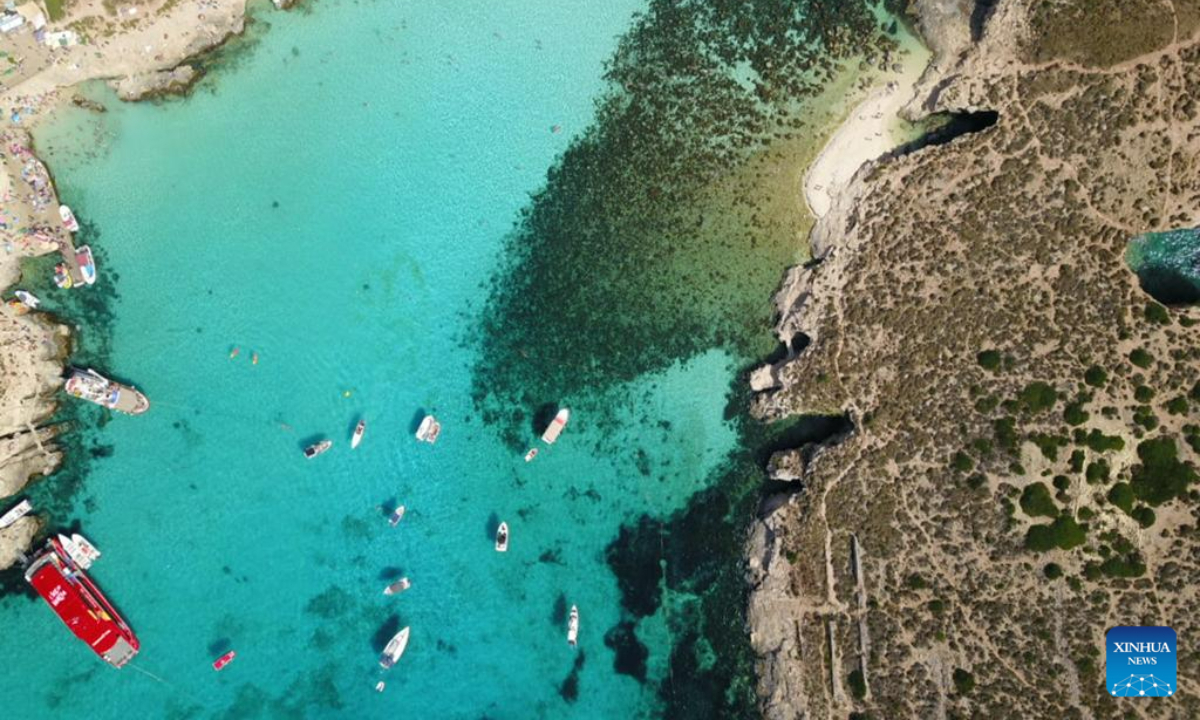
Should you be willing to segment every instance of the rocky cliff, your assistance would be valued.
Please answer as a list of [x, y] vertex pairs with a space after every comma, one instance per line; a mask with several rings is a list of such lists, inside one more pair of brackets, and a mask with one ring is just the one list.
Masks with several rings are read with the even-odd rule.
[[[931, 0], [915, 3], [937, 55], [910, 113], [995, 111], [996, 125], [865, 167], [812, 233], [815, 263], [790, 271], [777, 296], [779, 337], [794, 350], [786, 360], [756, 373], [756, 413], [767, 421], [795, 414], [846, 412], [856, 427], [851, 435], [806, 457], [792, 492], [768, 499], [747, 543], [751, 641], [760, 655], [759, 695], [767, 718], [1045, 717], [1188, 716], [1200, 715], [1200, 699], [1188, 689], [1200, 675], [1194, 657], [1179, 655], [1179, 688], [1171, 704], [1120, 704], [1104, 689], [1104, 629], [1118, 624], [1170, 624], [1184, 637], [1196, 631], [1196, 466], [1200, 449], [1200, 344], [1196, 306], [1164, 307], [1151, 300], [1123, 261], [1126, 244], [1137, 233], [1200, 224], [1200, 112], [1190, 99], [1200, 93], [1200, 2], [1002, 0], [994, 5]], [[792, 454], [773, 464], [796, 475]]]

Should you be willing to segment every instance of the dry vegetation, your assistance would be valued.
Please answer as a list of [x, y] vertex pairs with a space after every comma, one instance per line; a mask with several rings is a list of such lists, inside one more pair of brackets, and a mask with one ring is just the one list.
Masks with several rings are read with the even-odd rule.
[[[996, 28], [941, 93], [941, 107], [985, 107], [1000, 111], [1001, 121], [989, 130], [882, 164], [862, 185], [863, 196], [832, 238], [833, 250], [806, 277], [812, 292], [785, 313], [782, 326], [801, 329], [813, 338], [807, 349], [779, 369], [783, 388], [758, 397], [758, 412], [768, 418], [844, 407], [857, 424], [856, 433], [809, 464], [802, 494], [778, 523], [800, 605], [806, 709], [815, 717], [1126, 717], [1194, 717], [1200, 715], [1198, 655], [1185, 649], [1179, 656], [1180, 693], [1169, 703], [1120, 703], [1104, 693], [1103, 637], [1110, 625], [1169, 624], [1184, 638], [1196, 636], [1200, 494], [1192, 483], [1200, 457], [1200, 308], [1164, 308], [1150, 301], [1122, 259], [1127, 241], [1137, 233], [1200, 224], [1200, 118], [1192, 98], [1200, 94], [1200, 43], [1195, 2], [1001, 2]], [[857, 610], [848, 550], [851, 534], [863, 543], [868, 603]], [[864, 683], [857, 650], [862, 616], [870, 630]], [[837, 665], [831, 671], [826, 622], [833, 621]]]

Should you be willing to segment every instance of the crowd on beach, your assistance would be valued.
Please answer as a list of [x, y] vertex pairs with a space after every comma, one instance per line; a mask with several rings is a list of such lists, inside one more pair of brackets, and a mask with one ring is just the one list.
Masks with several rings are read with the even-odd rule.
[[6, 254], [11, 255], [18, 247], [25, 254], [36, 254], [61, 246], [62, 240], [57, 221], [57, 202], [53, 185], [46, 167], [33, 153], [24, 134], [6, 130], [0, 132], [0, 158], [6, 177], [0, 189], [0, 232], [3, 236]]

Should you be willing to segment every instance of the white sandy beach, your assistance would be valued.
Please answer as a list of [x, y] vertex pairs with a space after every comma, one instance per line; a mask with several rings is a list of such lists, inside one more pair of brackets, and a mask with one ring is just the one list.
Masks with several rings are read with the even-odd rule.
[[903, 72], [891, 76], [886, 84], [871, 91], [870, 95], [852, 110], [849, 116], [837, 130], [805, 174], [803, 192], [807, 206], [814, 217], [823, 217], [829, 210], [835, 197], [845, 188], [864, 164], [881, 156], [892, 150], [901, 142], [896, 136], [901, 123], [898, 112], [914, 97], [916, 85], [925, 67], [925, 58], [911, 56], [905, 59]]

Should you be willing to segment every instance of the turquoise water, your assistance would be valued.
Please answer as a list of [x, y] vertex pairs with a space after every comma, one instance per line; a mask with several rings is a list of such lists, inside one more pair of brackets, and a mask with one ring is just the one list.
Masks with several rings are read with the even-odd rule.
[[[1, 600], [0, 655], [26, 661], [0, 680], [7, 718], [209, 717], [636, 718], [660, 713], [657, 685], [668, 669], [671, 600], [636, 628], [649, 653], [646, 684], [617, 672], [604, 634], [623, 619], [618, 584], [604, 557], [620, 526], [643, 513], [667, 516], [698, 491], [736, 441], [724, 413], [733, 360], [715, 350], [626, 386], [631, 422], [602, 431], [575, 416], [560, 442], [528, 465], [480, 419], [470, 397], [475, 325], [506, 234], [572, 136], [590, 123], [604, 64], [640, 2], [554, 2], [362, 3], [322, 0], [311, 14], [268, 15], [256, 41], [182, 103], [110, 106], [106, 116], [71, 113], [37, 138], [97, 252], [101, 278], [93, 297], [108, 296], [112, 327], [95, 327], [99, 315], [84, 316], [81, 357], [141, 386], [154, 403], [149, 414], [102, 423], [99, 410], [79, 407], [86, 477], [69, 497], [62, 477], [42, 482], [33, 494], [70, 509], [56, 524], [76, 522], [105, 553], [92, 574], [131, 622], [143, 644], [134, 669], [115, 671], [99, 663], [41, 603], [10, 596]], [[379, 641], [404, 624], [413, 627], [409, 650], [377, 695]], [[417, 445], [410, 432], [422, 411], [435, 411], [445, 427], [437, 446]], [[580, 648], [567, 648], [563, 614], [578, 603], [582, 617]], [[301, 458], [301, 446], [321, 436], [335, 440], [333, 451], [311, 462]], [[492, 551], [492, 529], [503, 518], [513, 529], [508, 555]], [[414, 581], [407, 594], [385, 599], [381, 588], [400, 573]], [[370, 423], [363, 446], [351, 452], [348, 435], [360, 415]], [[399, 528], [389, 528], [385, 512], [398, 500], [410, 509]], [[208, 664], [229, 647], [239, 658], [219, 675]], [[47, 291], [49, 309], [65, 308], [65, 295]], [[647, 427], [632, 420], [644, 414], [663, 421]]]
[[1160, 302], [1171, 304], [1186, 304], [1200, 301], [1200, 228], [1187, 228], [1141, 235], [1131, 240], [1127, 249], [1126, 258], [1130, 266], [1138, 275], [1143, 288]]

